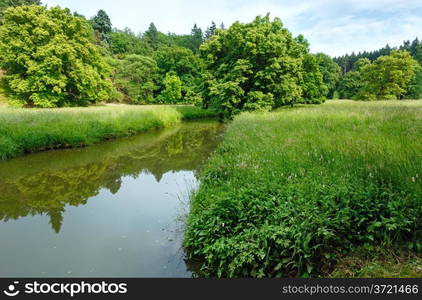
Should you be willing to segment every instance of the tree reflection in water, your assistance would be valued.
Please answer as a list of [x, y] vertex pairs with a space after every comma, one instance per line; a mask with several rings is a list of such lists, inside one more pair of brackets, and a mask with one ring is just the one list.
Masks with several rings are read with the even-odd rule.
[[51, 226], [55, 232], [59, 234], [63, 221], [63, 214], [67, 206], [78, 206], [85, 205], [89, 199], [99, 194], [100, 190], [105, 188], [115, 195], [120, 189], [123, 177], [129, 177], [137, 178], [142, 172], [152, 173], [158, 182], [162, 179], [163, 175], [170, 171], [199, 171], [204, 162], [215, 148], [219, 141], [223, 130], [223, 125], [215, 122], [203, 122], [184, 123], [176, 128], [165, 130], [148, 132], [135, 137], [108, 142], [83, 149], [61, 150], [35, 154], [0, 163], [0, 221], [14, 220], [31, 215], [45, 214], [49, 216]]

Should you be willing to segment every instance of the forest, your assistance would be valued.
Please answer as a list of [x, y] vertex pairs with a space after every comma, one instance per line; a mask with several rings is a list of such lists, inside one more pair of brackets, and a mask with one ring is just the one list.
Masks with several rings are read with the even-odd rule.
[[[102, 102], [112, 102], [134, 104], [193, 104], [206, 108], [212, 107], [227, 118], [243, 110], [268, 110], [286, 105], [322, 103], [327, 99], [349, 99], [370, 100], [393, 99], [419, 99], [422, 95], [422, 43], [417, 39], [412, 42], [407, 41], [398, 48], [386, 47], [377, 51], [355, 54], [332, 58], [322, 53], [311, 54], [307, 40], [301, 35], [294, 37], [277, 17], [272, 21], [269, 15], [257, 18], [249, 24], [236, 23], [226, 29], [223, 23], [218, 27], [214, 22], [204, 31], [194, 23], [191, 34], [181, 35], [160, 32], [152, 22], [145, 33], [136, 34], [129, 29], [116, 29], [106, 12], [100, 9], [94, 17], [88, 19], [67, 9], [42, 7], [40, 1], [27, 0], [23, 1], [4, 1], [1, 9], [0, 52], [0, 64], [5, 73], [3, 79], [3, 89], [12, 105], [47, 108], [52, 107], [84, 106]], [[23, 4], [35, 4], [38, 6], [18, 6]], [[15, 7], [7, 8], [7, 3]]]
[[[417, 38], [397, 46], [333, 57], [323, 53], [314, 53], [306, 36], [293, 34], [278, 17], [270, 15], [258, 16], [246, 23], [238, 21], [228, 26], [217, 20], [204, 29], [193, 23], [190, 34], [163, 33], [153, 22], [142, 34], [128, 28], [115, 28], [107, 12], [101, 9], [93, 16], [84, 16], [67, 8], [46, 6], [38, 0], [0, 0], [0, 162], [35, 152], [91, 146], [95, 164], [79, 166], [80, 152], [68, 155], [77, 166], [70, 173], [68, 164], [56, 174], [42, 168], [44, 173], [16, 178], [0, 174], [0, 191], [10, 199], [0, 199], [0, 220], [19, 219], [31, 214], [49, 214], [54, 231], [60, 233], [66, 204], [85, 204], [106, 188], [116, 195], [126, 174], [136, 179], [143, 172], [151, 172], [161, 180], [164, 171], [181, 171], [178, 162], [166, 167], [175, 151], [180, 160], [193, 169], [185, 153], [195, 152], [195, 162], [202, 161], [197, 175], [198, 187], [190, 195], [182, 243], [186, 261], [196, 266], [195, 275], [201, 277], [353, 277], [366, 276], [377, 277], [422, 276], [422, 67], [422, 42]], [[192, 128], [182, 131], [169, 141], [151, 145], [139, 144], [145, 151], [138, 153], [134, 144], [127, 152], [136, 153], [132, 160], [110, 150], [113, 157], [102, 163], [93, 145], [104, 141], [177, 126], [181, 123], [198, 119], [210, 119], [224, 127], [220, 142], [212, 154], [200, 148], [212, 134], [205, 130], [194, 133]], [[59, 176], [58, 187], [38, 179]], [[151, 166], [146, 163], [154, 155], [160, 155], [157, 164]], [[50, 194], [53, 198], [43, 204], [40, 195]], [[11, 190], [18, 190], [23, 202], [13, 197]], [[41, 182], [39, 187], [30, 186], [31, 182]]]

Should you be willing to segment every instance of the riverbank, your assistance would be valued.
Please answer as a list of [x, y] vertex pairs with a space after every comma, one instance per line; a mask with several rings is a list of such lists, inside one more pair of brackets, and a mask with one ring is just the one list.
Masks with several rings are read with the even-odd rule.
[[363, 244], [376, 244], [398, 249], [402, 246], [413, 251], [421, 251], [422, 207], [422, 101], [357, 102], [349, 101], [330, 101], [325, 105], [293, 108], [270, 113], [245, 113], [239, 116], [229, 125], [223, 142], [202, 172], [200, 188], [192, 198], [190, 215], [188, 219], [184, 245], [190, 258], [202, 261], [202, 275], [225, 277], [261, 277], [320, 276], [327, 267], [336, 265], [340, 259]]
[[28, 153], [54, 149], [83, 147], [114, 138], [133, 135], [150, 129], [167, 128], [186, 120], [202, 119], [216, 117], [216, 113], [210, 110], [205, 110], [191, 106], [140, 106], [116, 105], [114, 106], [103, 106], [83, 108], [41, 109], [20, 109], [0, 107], [0, 160], [8, 159]]

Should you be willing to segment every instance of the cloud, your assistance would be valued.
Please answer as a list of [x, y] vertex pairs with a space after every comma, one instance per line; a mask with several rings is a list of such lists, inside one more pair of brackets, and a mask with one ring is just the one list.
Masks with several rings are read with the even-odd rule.
[[224, 22], [227, 26], [238, 20], [242, 22], [249, 22], [257, 15], [264, 15], [270, 11], [272, 17], [280, 17], [284, 23], [295, 35], [303, 33], [310, 42], [312, 52], [324, 52], [333, 56], [340, 55], [354, 51], [374, 50], [386, 45], [396, 46], [406, 39], [414, 39], [419, 34], [419, 30], [422, 26], [422, 0], [322, 0], [255, 0], [215, 0], [211, 1], [179, 0], [168, 1], [162, 0], [147, 1], [143, 0], [123, 0], [119, 1], [111, 0], [43, 0], [46, 5], [58, 5], [70, 8], [89, 17], [95, 14], [97, 10], [104, 9], [111, 16], [114, 26], [121, 28], [129, 27], [136, 32], [142, 32], [146, 30], [150, 22], [154, 22], [159, 30], [164, 32], [189, 33], [195, 22], [204, 29], [213, 21], [218, 24]]

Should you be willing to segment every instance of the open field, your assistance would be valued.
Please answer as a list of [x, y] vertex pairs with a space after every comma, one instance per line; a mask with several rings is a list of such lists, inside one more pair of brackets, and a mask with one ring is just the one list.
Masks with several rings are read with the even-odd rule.
[[101, 107], [50, 109], [16, 109], [4, 107], [0, 107], [0, 159], [7, 159], [31, 152], [62, 148], [81, 147], [97, 143], [101, 141], [118, 137], [131, 135], [151, 129], [169, 127], [184, 120], [207, 118], [217, 116], [214, 112], [197, 108], [192, 106], [139, 106], [119, 105]]
[[323, 105], [281, 109], [271, 113], [242, 113], [229, 125], [223, 142], [202, 173], [200, 190], [193, 196], [184, 243], [190, 258], [199, 260], [202, 264], [202, 276], [239, 277], [321, 276], [323, 270], [335, 266], [341, 258], [346, 256], [361, 246], [375, 244], [396, 249], [403, 248], [414, 253], [420, 252], [422, 244], [422, 101], [396, 101], [374, 102], [330, 101]]

